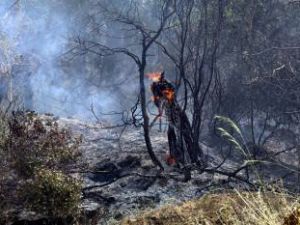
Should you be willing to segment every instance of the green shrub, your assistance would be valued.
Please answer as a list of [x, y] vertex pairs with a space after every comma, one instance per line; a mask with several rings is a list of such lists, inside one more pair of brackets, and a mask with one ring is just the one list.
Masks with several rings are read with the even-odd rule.
[[52, 218], [58, 218], [75, 217], [78, 215], [79, 211], [81, 192], [81, 183], [77, 180], [66, 175], [61, 172], [57, 171], [53, 171], [46, 169], [40, 169], [36, 174], [33, 180], [26, 182], [21, 189], [21, 196], [25, 201], [25, 206], [29, 209], [39, 214]]
[[30, 178], [33, 174], [36, 168], [44, 167], [44, 168], [64, 170], [68, 169], [72, 164], [76, 164], [80, 157], [79, 146], [80, 140], [73, 138], [72, 134], [67, 130], [59, 128], [57, 122], [52, 120], [42, 121], [35, 113], [26, 113], [21, 111], [13, 113], [11, 117], [8, 120], [9, 128], [9, 132], [5, 146], [6, 151], [10, 159], [12, 167], [19, 175], [26, 178]]
[[7, 138], [8, 128], [7, 120], [4, 114], [0, 111], [0, 151], [2, 152], [4, 149], [5, 143]]
[[73, 218], [78, 212], [80, 205], [81, 186], [79, 181], [73, 178], [68, 175], [70, 171], [83, 165], [79, 149], [80, 139], [74, 137], [69, 130], [59, 128], [58, 123], [51, 117], [43, 117], [31, 112], [17, 111], [3, 117], [0, 111], [0, 197], [0, 224], [8, 224], [8, 220], [12, 222], [17, 209], [25, 207], [41, 215], [46, 216], [50, 221], [54, 218]]

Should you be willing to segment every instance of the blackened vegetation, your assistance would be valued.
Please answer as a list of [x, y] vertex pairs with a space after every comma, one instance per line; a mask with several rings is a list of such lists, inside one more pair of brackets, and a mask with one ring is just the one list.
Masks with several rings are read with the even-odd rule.
[[[165, 0], [151, 6], [154, 10], [150, 12], [136, 1], [132, 1], [124, 10], [117, 7], [119, 0], [99, 2], [104, 21], [125, 30], [131, 44], [116, 45], [91, 38], [78, 38], [73, 53], [80, 54], [96, 54], [100, 59], [117, 54], [123, 54], [131, 59], [137, 70], [139, 86], [138, 100], [132, 109], [132, 124], [143, 127], [147, 150], [154, 164], [163, 170], [165, 166], [156, 155], [150, 139], [151, 123], [146, 105], [147, 99], [147, 87], [145, 83], [145, 71], [151, 71], [156, 65], [151, 64], [150, 57], [157, 56], [154, 63], [161, 62], [169, 77], [176, 80], [175, 86], [177, 101], [165, 101], [165, 111], [170, 123], [168, 135], [171, 155], [170, 163], [176, 162], [185, 165], [181, 168], [193, 167], [200, 173], [221, 174], [228, 178], [227, 181], [238, 180], [253, 186], [251, 166], [244, 159], [217, 131], [219, 124], [215, 119], [215, 115], [223, 115], [232, 119], [243, 130], [245, 142], [239, 137], [237, 141], [242, 143], [241, 147], [249, 150], [251, 157], [246, 159], [267, 160], [277, 163], [281, 156], [294, 151], [292, 158], [296, 162], [299, 140], [275, 152], [280, 147], [274, 142], [275, 136], [281, 129], [290, 130], [299, 126], [299, 110], [298, 85], [299, 57], [298, 34], [295, 30], [294, 17], [299, 14], [299, 8], [293, 7], [283, 1], [272, 1], [258, 4], [258, 1], [242, 1], [236, 2], [220, 0], [212, 1], [203, 0], [192, 1], [188, 0], [176, 1]], [[207, 167], [199, 167], [199, 162], [207, 161], [199, 146], [199, 142], [205, 142], [213, 154]], [[159, 91], [159, 86], [153, 88], [154, 94], [161, 98], [164, 94]], [[172, 92], [173, 87], [162, 81], [164, 89]], [[159, 119], [161, 112], [159, 101], [154, 98], [155, 105], [159, 107]], [[230, 127], [228, 133], [238, 137]], [[283, 38], [283, 34], [288, 34], [289, 38]], [[288, 28], [284, 32], [280, 32], [284, 27]], [[296, 169], [292, 176], [297, 176]]]
[[[224, 11], [227, 2], [220, 0], [211, 5], [206, 1], [201, 2], [187, 1], [181, 2], [168, 0], [164, 0], [160, 4], [156, 5], [158, 10], [154, 18], [157, 19], [157, 26], [149, 28], [141, 19], [138, 5], [132, 4], [126, 13], [118, 10], [111, 4], [107, 2], [100, 3], [104, 18], [105, 18], [134, 33], [139, 44], [137, 49], [128, 47], [120, 48], [115, 48], [104, 44], [100, 42], [79, 39], [77, 51], [83, 54], [91, 53], [96, 54], [100, 57], [105, 57], [114, 54], [124, 54], [132, 59], [137, 66], [139, 77], [139, 96], [134, 111], [140, 106], [141, 116], [137, 120], [133, 112], [133, 121], [135, 122], [139, 121], [144, 131], [144, 137], [148, 152], [154, 164], [162, 170], [164, 169], [162, 164], [154, 153], [150, 138], [150, 129], [151, 125], [146, 107], [147, 97], [146, 99], [145, 72], [149, 63], [149, 52], [151, 48], [156, 45], [174, 65], [177, 73], [179, 71], [178, 88], [182, 87], [184, 102], [182, 107], [178, 104], [170, 104], [168, 108], [172, 108], [173, 125], [177, 125], [169, 130], [170, 141], [173, 150], [183, 162], [188, 156], [193, 163], [197, 162], [202, 155], [199, 145], [204, 109], [213, 89], [214, 82], [217, 82], [216, 63], [217, 52], [219, 48], [220, 38], [221, 29], [222, 30]], [[173, 49], [168, 47], [173, 46], [174, 42], [168, 38], [168, 33], [172, 28], [175, 23], [179, 27], [179, 31], [173, 31], [176, 38], [175, 42], [178, 47], [175, 54], [171, 53]], [[199, 25], [192, 27], [192, 19], [197, 17]], [[189, 119], [185, 114], [188, 107], [193, 112]], [[184, 131], [174, 135], [175, 129]], [[212, 15], [207, 14], [210, 9], [214, 9]], [[209, 22], [213, 22], [213, 26], [208, 29]], [[166, 35], [166, 42], [162, 43], [162, 38]], [[182, 143], [181, 149], [177, 149], [180, 141]], [[175, 119], [182, 122], [176, 124]], [[190, 152], [184, 156], [183, 152]], [[198, 12], [202, 15], [198, 18]], [[204, 38], [199, 38], [202, 34]]]
[[103, 43], [97, 43], [93, 41], [82, 41], [80, 38], [78, 42], [79, 46], [79, 50], [82, 54], [91, 52], [101, 57], [108, 56], [114, 54], [124, 54], [130, 58], [138, 68], [139, 80], [139, 95], [137, 105], [140, 105], [142, 118], [142, 121], [141, 125], [144, 131], [144, 138], [148, 153], [153, 163], [163, 171], [164, 169], [162, 164], [154, 153], [150, 137], [150, 131], [149, 127], [150, 123], [149, 116], [147, 110], [147, 104], [145, 78], [145, 72], [148, 61], [148, 53], [168, 24], [169, 20], [175, 12], [175, 9], [171, 7], [172, 1], [170, 0], [163, 0], [159, 8], [159, 15], [158, 26], [153, 30], [149, 30], [147, 27], [143, 26], [141, 21], [135, 15], [138, 11], [137, 5], [131, 5], [133, 8], [128, 11], [135, 11], [131, 17], [129, 12], [125, 15], [120, 12], [116, 11], [112, 5], [103, 3], [98, 3], [103, 11], [103, 15], [109, 18], [113, 15], [117, 17], [112, 19], [121, 24], [130, 28], [130, 30], [134, 30], [138, 35], [139, 42], [141, 43], [141, 47], [138, 53], [128, 48], [112, 48], [102, 44]]

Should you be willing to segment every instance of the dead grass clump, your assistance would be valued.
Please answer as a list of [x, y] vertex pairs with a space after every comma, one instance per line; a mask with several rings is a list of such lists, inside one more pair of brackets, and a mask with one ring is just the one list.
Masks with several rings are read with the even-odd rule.
[[272, 192], [235, 192], [233, 193], [229, 193], [209, 194], [197, 200], [189, 201], [177, 206], [170, 205], [160, 208], [160, 209], [142, 213], [134, 218], [127, 218], [120, 224], [125, 225], [197, 225], [201, 224], [206, 225], [222, 225], [243, 225], [247, 224], [252, 225], [300, 225], [297, 223], [286, 223], [288, 217], [293, 211], [298, 204], [298, 200], [287, 194]]

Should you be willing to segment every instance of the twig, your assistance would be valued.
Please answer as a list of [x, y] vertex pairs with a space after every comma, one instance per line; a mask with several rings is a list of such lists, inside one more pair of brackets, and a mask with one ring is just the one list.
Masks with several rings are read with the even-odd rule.
[[94, 106], [92, 102], [91, 107], [92, 108], [90, 108], [93, 115], [96, 119], [99, 124], [100, 120], [98, 116], [96, 114], [94, 110]]
[[265, 49], [255, 53], [247, 53], [249, 52], [242, 53], [245, 55], [249, 55], [254, 56], [263, 54], [273, 50], [299, 50], [300, 48], [299, 46], [292, 46], [290, 47], [273, 47]]
[[7, 10], [7, 12], [13, 9], [20, 1], [21, 0], [16, 0]]
[[[112, 180], [103, 184], [90, 186], [88, 187], [83, 188], [83, 192], [88, 191], [95, 188], [99, 188], [107, 186], [121, 179], [132, 176], [137, 176], [147, 178], [154, 178], [156, 179], [160, 177], [159, 175], [145, 175], [138, 173], [128, 173], [126, 174], [120, 175], [115, 178]], [[94, 171], [90, 171], [88, 172], [95, 173], [109, 173], [105, 171], [98, 171], [100, 172]]]

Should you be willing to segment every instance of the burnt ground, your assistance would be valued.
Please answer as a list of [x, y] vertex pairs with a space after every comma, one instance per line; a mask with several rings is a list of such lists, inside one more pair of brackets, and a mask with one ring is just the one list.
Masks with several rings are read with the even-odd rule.
[[[159, 158], [164, 164], [166, 169], [163, 173], [154, 167], [147, 153], [143, 137], [142, 129], [129, 126], [125, 128], [113, 128], [108, 124], [86, 124], [74, 119], [59, 119], [60, 126], [71, 129], [75, 135], [84, 135], [84, 140], [81, 148], [90, 172], [84, 173], [83, 177], [84, 183], [84, 199], [82, 207], [88, 212], [96, 211], [101, 213], [99, 224], [108, 224], [110, 221], [119, 220], [125, 216], [136, 213], [147, 208], [153, 208], [168, 204], [176, 203], [199, 197], [208, 192], [213, 190], [215, 191], [240, 187], [245, 188], [245, 184], [233, 181], [228, 183], [228, 177], [220, 174], [213, 174], [193, 172], [191, 181], [186, 182], [178, 181], [178, 179], [172, 179], [171, 177], [182, 179], [183, 175], [174, 167], [165, 164], [165, 158], [168, 151], [167, 134], [156, 130], [151, 131], [151, 138], [154, 151]], [[298, 178], [289, 168], [296, 168], [297, 162], [294, 157], [294, 166], [292, 166], [291, 154], [287, 153], [281, 156], [281, 165], [268, 163], [258, 169], [268, 171], [265, 177], [270, 181], [275, 181], [284, 177], [285, 186], [293, 189], [297, 188], [295, 184]], [[223, 161], [218, 149], [214, 149], [202, 144], [202, 147], [205, 153], [207, 166], [211, 168]], [[232, 157], [226, 161], [220, 169], [227, 171], [237, 167], [241, 164]], [[271, 150], [274, 151], [274, 145]]]
[[[187, 182], [182, 182], [183, 176], [176, 167], [166, 165], [165, 158], [168, 151], [167, 134], [156, 130], [151, 131], [151, 138], [154, 151], [160, 160], [164, 163], [165, 170], [163, 173], [154, 167], [147, 152], [143, 137], [142, 129], [131, 127], [113, 127], [107, 123], [85, 123], [76, 119], [59, 118], [58, 121], [60, 127], [66, 128], [71, 130], [75, 136], [83, 136], [83, 141], [81, 148], [86, 166], [83, 173], [73, 173], [77, 176], [80, 176], [83, 180], [84, 185], [83, 190], [83, 200], [82, 207], [85, 213], [86, 223], [101, 224], [111, 224], [116, 221], [120, 220], [125, 216], [135, 214], [142, 210], [159, 207], [163, 205], [177, 203], [199, 197], [211, 191], [224, 191], [225, 189], [240, 188], [247, 188], [247, 185], [242, 182], [237, 182], [233, 179], [228, 183], [228, 177], [217, 173], [200, 173], [195, 170], [192, 174], [192, 179]], [[290, 169], [285, 168], [281, 165], [269, 164], [265, 164], [263, 169], [269, 172], [266, 177], [269, 181], [273, 180], [277, 180], [281, 177], [285, 176], [285, 186], [296, 188], [295, 184], [298, 178]], [[218, 165], [223, 160], [218, 149], [210, 148], [202, 143], [208, 168], [212, 168]], [[241, 164], [232, 157], [225, 162], [220, 169], [227, 171], [233, 170]], [[286, 160], [282, 160], [282, 164], [290, 166], [291, 158], [287, 153]], [[42, 116], [46, 121], [50, 116]], [[298, 161], [294, 159], [295, 169]]]
[[[85, 189], [84, 194], [83, 208], [87, 211], [99, 210], [102, 214], [100, 224], [105, 224], [114, 220], [118, 220], [127, 215], [136, 213], [141, 210], [148, 208], [155, 208], [167, 204], [176, 203], [191, 199], [202, 195], [208, 191], [208, 187], [219, 180], [225, 179], [225, 176], [204, 174], [198, 175], [195, 173], [192, 180], [188, 182], [181, 182], [176, 179], [183, 179], [183, 175], [174, 167], [166, 165], [165, 158], [168, 151], [167, 132], [152, 131], [151, 139], [154, 151], [160, 160], [164, 163], [165, 171], [161, 172], [153, 165], [147, 152], [143, 137], [142, 129], [131, 127], [110, 129], [110, 125], [104, 124], [86, 124], [74, 119], [59, 119], [60, 127], [70, 128], [75, 135], [84, 134], [83, 143], [81, 147], [86, 161], [88, 165], [88, 171], [83, 176]], [[175, 179], [168, 177], [173, 175]], [[94, 187], [102, 185], [104, 187]], [[210, 150], [206, 147], [206, 151]]]

